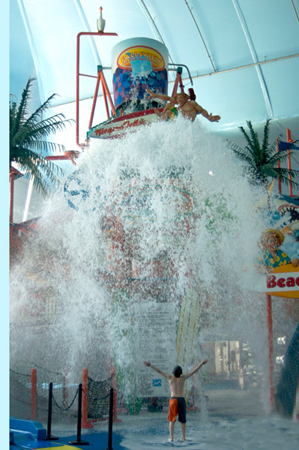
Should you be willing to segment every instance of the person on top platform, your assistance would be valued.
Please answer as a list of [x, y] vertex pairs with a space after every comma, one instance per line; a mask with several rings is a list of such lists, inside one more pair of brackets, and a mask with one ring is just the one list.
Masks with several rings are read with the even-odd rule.
[[182, 369], [180, 366], [176, 366], [173, 370], [172, 375], [169, 375], [162, 371], [158, 368], [151, 364], [150, 361], [145, 361], [144, 365], [151, 368], [165, 378], [168, 379], [170, 390], [171, 397], [169, 401], [169, 413], [168, 418], [169, 424], [170, 442], [173, 442], [174, 426], [178, 415], [178, 419], [181, 423], [182, 441], [186, 440], [185, 436], [186, 430], [186, 404], [184, 396], [184, 389], [185, 381], [189, 378], [193, 376], [202, 366], [208, 362], [208, 359], [204, 360], [189, 373], [182, 376]]
[[[169, 102], [165, 106], [162, 112], [157, 109], [154, 110], [155, 112], [161, 119], [166, 120], [172, 119], [180, 113], [186, 118], [191, 119], [189, 120], [194, 121], [197, 115], [200, 114], [204, 117], [211, 122], [217, 122], [222, 118], [218, 115], [214, 115], [210, 114], [195, 101], [190, 99], [189, 95], [185, 93], [178, 93], [174, 96], [170, 97], [164, 94], [157, 94], [153, 92], [146, 88], [146, 92], [150, 95], [151, 99], [157, 98], [163, 101]], [[176, 103], [179, 107], [175, 108]]]

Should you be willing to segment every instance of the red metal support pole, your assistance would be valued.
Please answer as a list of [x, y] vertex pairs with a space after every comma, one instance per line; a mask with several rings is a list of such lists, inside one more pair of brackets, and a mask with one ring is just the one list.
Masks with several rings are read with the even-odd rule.
[[92, 127], [93, 120], [94, 116], [95, 109], [98, 93], [99, 86], [101, 77], [100, 73], [100, 69], [98, 72], [98, 73], [96, 85], [93, 101], [91, 112], [91, 114], [88, 128], [91, 129]]
[[102, 84], [102, 88], [103, 96], [105, 107], [107, 118], [108, 120], [109, 118], [109, 110], [108, 106], [107, 97], [106, 93], [105, 86], [102, 79], [103, 74], [102, 73], [98, 74], [101, 76]]
[[[117, 115], [116, 112], [113, 101], [112, 100], [105, 78], [103, 72], [101, 72], [101, 76], [102, 86], [105, 92], [106, 97], [108, 98], [109, 102], [112, 112], [112, 113], [115, 117]], [[109, 114], [108, 112], [108, 116], [109, 118]]]
[[172, 95], [170, 96], [174, 97], [176, 95], [178, 86], [178, 76], [179, 74], [177, 73], [173, 88]]
[[31, 372], [31, 414], [32, 420], [37, 420], [37, 369], [32, 369]]
[[80, 98], [80, 76], [85, 76], [82, 74], [80, 74], [80, 40], [81, 36], [117, 36], [117, 33], [92, 32], [80, 32], [77, 36], [76, 59], [76, 142], [79, 147], [83, 148], [86, 144], [80, 144], [79, 139], [79, 135], [80, 113], [79, 106]]
[[184, 87], [182, 82], [181, 73], [179, 72], [177, 72], [176, 78], [174, 84], [172, 93], [172, 97], [174, 97], [177, 93], [178, 85], [180, 86], [181, 92], [184, 92]]
[[[282, 193], [281, 184], [281, 179], [279, 175], [278, 178], [278, 191], [280, 195]], [[276, 140], [277, 152], [279, 156], [279, 139]], [[280, 169], [280, 161], [278, 157], [277, 164], [277, 168]]]
[[182, 80], [181, 74], [179, 74], [179, 81], [181, 92], [184, 92], [184, 86]]
[[[288, 176], [289, 182], [289, 193], [291, 197], [293, 195], [292, 188], [292, 183], [291, 166], [291, 152], [288, 148], [287, 152], [288, 158], [288, 168], [289, 172]], [[293, 143], [293, 141], [291, 137], [291, 132], [287, 127], [286, 131], [287, 135], [287, 142], [289, 143]]]
[[275, 411], [274, 410], [274, 392], [273, 373], [274, 369], [273, 362], [273, 334], [272, 311], [272, 300], [270, 295], [266, 294], [266, 303], [267, 317], [268, 339], [268, 351], [269, 373], [269, 382], [270, 402], [271, 412]]
[[88, 421], [88, 369], [83, 368], [82, 373], [82, 387], [83, 391], [82, 400], [82, 428], [93, 428], [92, 424]]

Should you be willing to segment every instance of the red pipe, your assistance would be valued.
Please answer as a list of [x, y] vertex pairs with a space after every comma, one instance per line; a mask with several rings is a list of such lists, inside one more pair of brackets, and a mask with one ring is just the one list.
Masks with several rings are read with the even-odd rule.
[[46, 156], [45, 159], [50, 161], [59, 160], [67, 160], [71, 161], [72, 164], [76, 165], [75, 160], [75, 159], [79, 157], [80, 153], [81, 152], [71, 150], [69, 151], [65, 151], [64, 154], [57, 155], [53, 156]]
[[31, 412], [32, 420], [37, 420], [37, 369], [31, 369]]
[[272, 311], [272, 300], [270, 295], [266, 294], [266, 303], [267, 317], [268, 339], [268, 352], [269, 372], [269, 376], [270, 398], [270, 402], [271, 412], [275, 411], [274, 410], [274, 392], [273, 373], [274, 369], [273, 362], [273, 334]]
[[45, 159], [50, 161], [55, 160], [68, 160], [69, 158], [67, 156], [63, 155], [57, 155], [55, 156], [46, 156]]

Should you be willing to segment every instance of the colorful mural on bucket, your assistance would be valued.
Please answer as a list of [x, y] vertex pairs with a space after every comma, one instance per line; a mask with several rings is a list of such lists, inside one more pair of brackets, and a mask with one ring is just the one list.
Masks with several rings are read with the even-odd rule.
[[[134, 104], [143, 101], [145, 92], [145, 89], [150, 89], [156, 92], [167, 95], [168, 83], [168, 52], [165, 46], [158, 41], [152, 39], [142, 38], [124, 40], [115, 46], [112, 52], [113, 93], [116, 109], [122, 105], [125, 106], [128, 101]], [[148, 97], [146, 94], [145, 99], [148, 102]]]

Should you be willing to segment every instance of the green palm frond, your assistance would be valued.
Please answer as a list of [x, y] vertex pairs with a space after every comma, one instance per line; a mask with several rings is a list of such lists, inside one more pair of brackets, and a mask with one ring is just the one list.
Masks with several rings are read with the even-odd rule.
[[255, 131], [253, 128], [252, 123], [249, 121], [247, 121], [247, 125], [250, 131], [251, 141], [251, 147], [254, 149], [258, 149], [260, 152], [261, 150], [260, 145], [257, 133]]
[[248, 131], [246, 131], [244, 127], [238, 127], [245, 138], [246, 144], [244, 148], [228, 141], [228, 146], [234, 153], [239, 160], [245, 163], [244, 170], [248, 177], [250, 183], [256, 185], [260, 184], [266, 188], [269, 183], [269, 179], [273, 178], [276, 179], [280, 178], [283, 183], [289, 183], [289, 174], [291, 174], [292, 179], [291, 184], [298, 187], [299, 185], [296, 181], [292, 180], [299, 176], [299, 170], [290, 170], [286, 168], [277, 167], [278, 162], [283, 163], [292, 152], [286, 149], [277, 152], [277, 147], [276, 140], [269, 146], [270, 120], [267, 120], [263, 131], [262, 145], [259, 141], [257, 132], [255, 131], [251, 122], [247, 121]]
[[57, 96], [56, 94], [52, 94], [41, 106], [36, 109], [26, 121], [26, 124], [29, 125], [32, 123], [36, 123], [40, 122], [41, 119], [43, 114], [51, 105], [51, 101]]
[[59, 184], [58, 176], [64, 174], [61, 168], [55, 164], [41, 157], [34, 152], [25, 148], [19, 148], [22, 153], [22, 157], [20, 157], [15, 160], [18, 164], [21, 170], [27, 172], [34, 176], [34, 186], [46, 194], [48, 192], [50, 184]]
[[269, 149], [269, 140], [270, 124], [270, 120], [268, 119], [264, 127], [263, 141], [262, 144], [262, 150], [264, 153], [268, 151]]
[[45, 193], [49, 191], [50, 184], [59, 184], [59, 180], [58, 176], [63, 174], [63, 170], [58, 166], [50, 161], [41, 156], [43, 152], [51, 153], [58, 150], [60, 152], [65, 150], [63, 145], [47, 141], [48, 136], [55, 134], [58, 131], [63, 131], [73, 120], [67, 120], [62, 113], [49, 117], [43, 118], [56, 94], [52, 95], [30, 115], [28, 106], [31, 98], [31, 90], [34, 79], [30, 77], [22, 93], [21, 100], [19, 106], [15, 100], [15, 96], [11, 95], [9, 104], [10, 114], [10, 163], [16, 162], [22, 170], [34, 175], [34, 183], [37, 188]]

